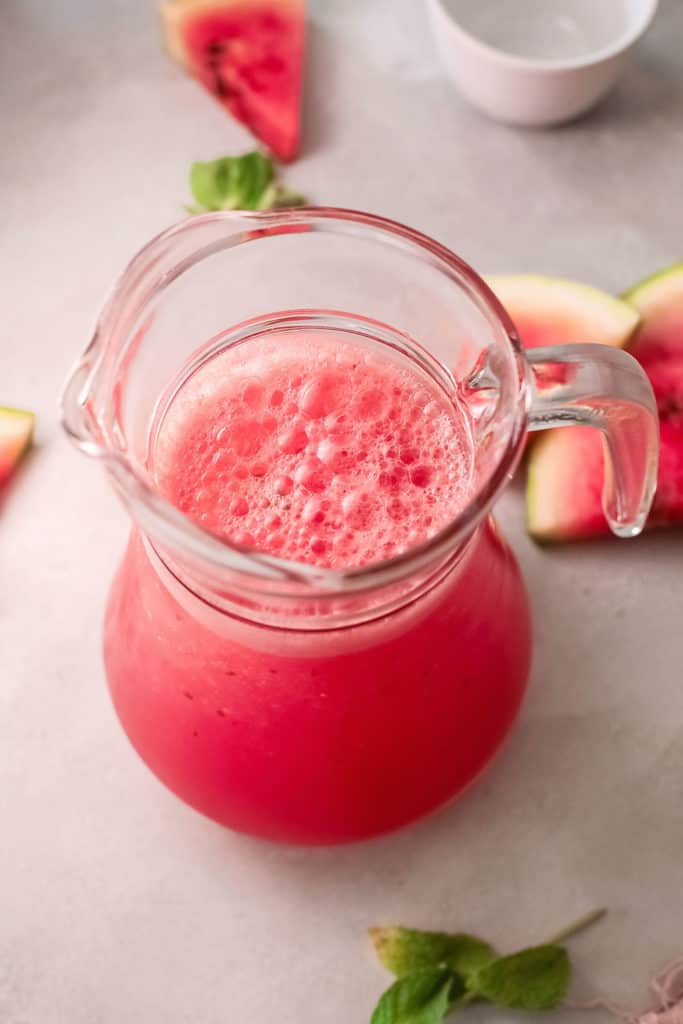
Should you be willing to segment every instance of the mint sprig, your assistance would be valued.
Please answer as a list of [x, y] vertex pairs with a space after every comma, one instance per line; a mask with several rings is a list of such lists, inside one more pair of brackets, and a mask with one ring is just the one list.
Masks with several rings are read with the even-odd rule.
[[463, 933], [432, 932], [395, 926], [370, 929], [370, 936], [381, 963], [399, 979], [380, 998], [370, 1024], [440, 1024], [449, 1013], [476, 1001], [486, 1001], [498, 1007], [529, 1011], [548, 1011], [556, 1008], [564, 1001], [571, 978], [571, 965], [567, 952], [559, 943], [599, 920], [606, 911], [599, 910], [585, 916], [563, 930], [548, 943], [524, 949], [511, 955], [498, 956], [490, 944], [479, 938]]
[[192, 163], [190, 171], [190, 188], [196, 205], [187, 209], [191, 213], [225, 210], [260, 210], [301, 205], [305, 203], [304, 197], [288, 189], [277, 181], [273, 162], [257, 150], [240, 156], [219, 158], [213, 161]]

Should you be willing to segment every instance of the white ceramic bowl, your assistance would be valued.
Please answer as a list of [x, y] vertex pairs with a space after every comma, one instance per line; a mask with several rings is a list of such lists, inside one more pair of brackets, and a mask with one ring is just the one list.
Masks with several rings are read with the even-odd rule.
[[636, 42], [643, 35], [655, 14], [659, 0], [426, 0], [437, 47], [446, 72], [466, 98], [492, 117], [510, 123], [529, 126], [545, 126], [571, 120], [595, 105], [616, 83]]

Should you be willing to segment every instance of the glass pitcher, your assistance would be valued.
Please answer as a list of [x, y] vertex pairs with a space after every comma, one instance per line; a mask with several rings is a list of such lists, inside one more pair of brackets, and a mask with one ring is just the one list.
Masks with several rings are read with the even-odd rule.
[[[641, 531], [654, 494], [659, 431], [652, 391], [639, 365], [626, 353], [590, 344], [522, 351], [513, 324], [484, 282], [451, 251], [411, 229], [374, 216], [334, 209], [305, 209], [266, 213], [216, 213], [190, 219], [155, 238], [130, 263], [115, 287], [62, 394], [63, 424], [80, 450], [100, 461], [134, 521], [128, 548], [111, 588], [104, 628], [104, 659], [113, 704], [133, 745], [155, 774], [184, 801], [229, 828], [275, 840], [319, 844], [356, 840], [398, 828], [455, 796], [476, 777], [502, 742], [519, 710], [529, 672], [531, 640], [528, 601], [516, 562], [497, 531], [489, 510], [520, 460], [528, 430], [583, 423], [603, 432], [605, 456], [604, 510], [614, 533], [626, 538]], [[165, 500], [155, 480], [153, 458], [158, 419], [181, 386], [217, 352], [285, 330], [338, 331], [340, 326], [366, 345], [419, 368], [447, 398], [467, 409], [474, 451], [471, 499], [434, 537], [389, 559], [345, 571], [289, 562], [213, 535]]]

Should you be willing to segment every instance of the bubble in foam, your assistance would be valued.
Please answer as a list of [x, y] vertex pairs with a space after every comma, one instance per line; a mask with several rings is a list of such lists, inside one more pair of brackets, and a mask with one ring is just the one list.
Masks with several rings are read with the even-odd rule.
[[244, 403], [255, 410], [261, 407], [265, 399], [265, 389], [263, 384], [256, 378], [249, 378], [243, 385], [241, 391], [241, 398]]
[[229, 438], [229, 444], [233, 451], [241, 456], [251, 456], [258, 452], [264, 440], [264, 430], [259, 421], [253, 418], [235, 419], [230, 427]]
[[322, 523], [325, 518], [325, 512], [322, 501], [318, 498], [309, 498], [303, 507], [302, 516], [303, 521], [307, 523]]
[[327, 415], [324, 420], [324, 426], [327, 433], [331, 436], [337, 438], [347, 437], [351, 435], [353, 427], [350, 417], [346, 411], [336, 411]]
[[349, 468], [353, 461], [353, 456], [348, 445], [342, 444], [328, 437], [320, 442], [317, 449], [317, 455], [321, 462], [328, 466], [335, 474]]
[[314, 419], [322, 418], [335, 408], [338, 393], [340, 389], [340, 381], [338, 375], [323, 372], [303, 387], [299, 399], [299, 406], [302, 412], [307, 416]]
[[249, 510], [249, 505], [247, 501], [244, 497], [236, 497], [231, 503], [229, 509], [231, 513], [236, 516], [243, 516], [247, 514]]
[[331, 475], [329, 470], [317, 457], [311, 457], [304, 460], [296, 469], [294, 475], [294, 479], [296, 483], [309, 492], [323, 492], [331, 480]]
[[251, 475], [255, 477], [260, 478], [265, 476], [267, 472], [267, 467], [265, 463], [261, 462], [256, 462], [251, 464], [250, 469]]
[[421, 464], [410, 470], [410, 481], [416, 486], [422, 488], [426, 488], [431, 482], [433, 475], [432, 469], [428, 466], [424, 464]]
[[310, 538], [310, 543], [309, 545], [312, 552], [317, 555], [322, 555], [326, 550], [327, 546], [323, 538], [316, 535]]
[[296, 454], [304, 450], [308, 444], [308, 437], [302, 424], [296, 423], [282, 430], [278, 438], [278, 443], [280, 450], [286, 454]]
[[399, 460], [405, 465], [410, 465], [416, 462], [418, 455], [418, 450], [414, 446], [408, 445], [401, 448], [399, 452]]
[[291, 477], [287, 475], [279, 475], [274, 482], [274, 488], [277, 494], [281, 496], [285, 496], [290, 494], [293, 488], [293, 481]]

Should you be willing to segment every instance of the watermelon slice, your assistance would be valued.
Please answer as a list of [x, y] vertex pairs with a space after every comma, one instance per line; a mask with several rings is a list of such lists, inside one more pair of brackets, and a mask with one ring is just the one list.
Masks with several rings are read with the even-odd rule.
[[169, 54], [198, 80], [279, 159], [287, 161], [295, 157], [299, 147], [300, 111], [305, 31], [305, 0], [168, 0], [160, 7]]
[[34, 413], [12, 408], [0, 407], [0, 488], [4, 485], [11, 475], [19, 462], [32, 443], [35, 419]]
[[[624, 295], [643, 319], [642, 327], [630, 350], [647, 372], [657, 399], [660, 422], [660, 459], [656, 499], [647, 524], [649, 528], [683, 522], [683, 264], [678, 264], [643, 281]], [[548, 431], [533, 445], [529, 459], [527, 502], [529, 532], [538, 540], [563, 540], [608, 534], [609, 530], [601, 508], [603, 465], [602, 446], [598, 434], [588, 427]]]
[[629, 342], [639, 323], [639, 316], [633, 305], [590, 286], [574, 281], [531, 274], [488, 276], [487, 282], [508, 312], [516, 327], [524, 348], [534, 348], [546, 345], [587, 342], [623, 347]]

